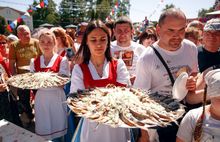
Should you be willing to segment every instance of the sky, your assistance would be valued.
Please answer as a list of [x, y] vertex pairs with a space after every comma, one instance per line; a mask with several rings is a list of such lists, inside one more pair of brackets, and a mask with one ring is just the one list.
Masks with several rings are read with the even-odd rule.
[[[214, 5], [215, 0], [130, 0], [130, 17], [133, 22], [140, 22], [144, 20], [145, 16], [147, 16], [149, 20], [156, 21], [158, 20], [162, 10], [165, 6], [167, 4], [173, 4], [178, 8], [179, 8], [185, 13], [187, 18], [196, 18], [198, 14], [198, 11], [202, 9], [202, 8], [207, 9]], [[22, 11], [26, 11], [28, 7], [28, 5], [33, 3], [33, 0], [16, 0], [18, 1], [12, 0], [0, 0], [0, 6], [8, 6], [16, 9]], [[60, 0], [54, 0], [54, 1], [59, 7], [59, 3], [62, 1]]]

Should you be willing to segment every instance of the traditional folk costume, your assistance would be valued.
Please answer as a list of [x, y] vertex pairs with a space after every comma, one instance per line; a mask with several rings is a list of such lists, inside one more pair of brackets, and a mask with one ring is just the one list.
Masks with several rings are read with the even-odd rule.
[[59, 50], [61, 51], [57, 54], [63, 57], [66, 56], [66, 49], [65, 51], [66, 48], [61, 49], [63, 50]]
[[[67, 107], [64, 101], [66, 101], [66, 97], [63, 88], [59, 87], [56, 87], [52, 88], [42, 88], [37, 90], [35, 101], [35, 117], [36, 123], [35, 130], [36, 134], [37, 134], [47, 139], [52, 139], [60, 137], [65, 135], [67, 130]], [[44, 56], [42, 55], [34, 60], [31, 61], [31, 71], [34, 72], [42, 72], [51, 71], [56, 73], [63, 74], [68, 76], [69, 74], [69, 68], [67, 59], [55, 54], [47, 66], [44, 63]]]
[[[5, 90], [6, 91], [0, 92], [0, 120], [2, 119], [6, 119], [6, 120], [11, 122], [17, 125], [22, 126], [21, 119], [20, 121], [18, 110], [17, 101], [15, 97], [11, 94]], [[0, 55], [0, 83], [3, 83], [3, 78], [1, 77], [5, 76], [2, 74], [7, 74], [8, 78], [10, 75], [9, 70], [7, 64], [4, 60], [1, 54]]]
[[[101, 78], [98, 74], [94, 66], [90, 60], [89, 65], [85, 64], [76, 65], [73, 70], [72, 74], [71, 83], [71, 91], [69, 92], [74, 92], [78, 89], [82, 89], [94, 87], [104, 87], [109, 84], [113, 84], [119, 86], [124, 86], [130, 83], [129, 78], [129, 74], [123, 61], [121, 60], [111, 60], [113, 61], [109, 62], [108, 63], [106, 59], [103, 68], [103, 75]], [[122, 128], [113, 128], [109, 126], [100, 124], [98, 126], [98, 123], [87, 120], [89, 119], [84, 119], [82, 126], [80, 137], [80, 142], [127, 142], [130, 138], [128, 129]]]

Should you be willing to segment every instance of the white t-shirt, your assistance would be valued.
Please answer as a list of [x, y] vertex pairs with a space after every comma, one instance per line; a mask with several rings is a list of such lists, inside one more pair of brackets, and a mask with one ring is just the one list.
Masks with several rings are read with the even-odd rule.
[[146, 48], [142, 45], [135, 42], [131, 41], [131, 45], [128, 47], [121, 47], [117, 45], [117, 41], [113, 41], [111, 44], [111, 52], [113, 57], [118, 59], [122, 59], [124, 61], [131, 76], [135, 76], [136, 75], [135, 73], [136, 65], [137, 61], [140, 56], [144, 51]]
[[[193, 137], [193, 135], [196, 123], [202, 113], [202, 107], [195, 109], [189, 111], [185, 116], [181, 122], [177, 135], [177, 137], [184, 141], [185, 142], [194, 142]], [[210, 114], [205, 114], [205, 119], [203, 123], [202, 130], [203, 128], [202, 138], [201, 142], [220, 142], [220, 120], [217, 120], [211, 117]]]
[[[71, 82], [70, 93], [75, 92], [79, 89], [85, 89], [84, 83], [83, 80], [83, 73], [79, 65], [77, 64], [76, 64], [73, 69], [71, 78]], [[130, 81], [129, 79], [130, 77], [125, 65], [123, 61], [119, 59], [117, 63], [117, 79], [116, 81], [123, 84], [126, 84], [130, 85]], [[105, 79], [109, 77], [109, 62], [106, 61], [108, 60], [105, 60], [103, 68], [103, 75], [101, 79], [97, 72], [94, 66], [90, 60], [88, 66], [88, 67], [91, 73], [92, 77], [94, 80]]]
[[[172, 87], [172, 85], [168, 74], [167, 71], [162, 63], [156, 55], [154, 51], [151, 47], [147, 47], [146, 50], [139, 59], [138, 63], [137, 64], [136, 74], [137, 74], [134, 84], [135, 87], [147, 90], [151, 90], [153, 92], [158, 92], [162, 94], [166, 94], [171, 95]], [[181, 44], [181, 47], [176, 51], [171, 51], [165, 50], [161, 48], [158, 46], [158, 42], [154, 43], [153, 45], [161, 55], [167, 64], [175, 80], [176, 78], [176, 74], [180, 69], [184, 67], [188, 68], [190, 74], [194, 72], [198, 72], [197, 51], [196, 46], [191, 42], [187, 40], [183, 40]]]

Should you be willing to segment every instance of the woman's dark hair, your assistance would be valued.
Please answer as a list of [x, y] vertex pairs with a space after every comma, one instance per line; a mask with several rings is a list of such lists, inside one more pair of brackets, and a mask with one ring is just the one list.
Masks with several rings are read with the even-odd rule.
[[149, 39], [150, 38], [156, 41], [157, 41], [157, 36], [155, 34], [144, 31], [145, 32], [142, 32], [138, 38], [139, 38], [139, 44], [143, 44], [143, 42], [145, 39]]
[[87, 27], [83, 36], [83, 38], [79, 49], [75, 57], [76, 57], [76, 60], [80, 60], [80, 58], [82, 58], [82, 62], [86, 64], [88, 64], [91, 56], [91, 53], [87, 44], [88, 35], [94, 30], [100, 28], [98, 29], [102, 29], [107, 35], [108, 40], [106, 52], [105, 50], [105, 56], [107, 60], [107, 61], [111, 61], [112, 59], [112, 57], [110, 51], [110, 43], [111, 41], [110, 36], [108, 30], [108, 29], [105, 25], [101, 20], [93, 20], [95, 21], [90, 22]]
[[111, 41], [114, 41], [115, 40], [114, 33], [114, 29], [113, 31], [114, 27], [114, 21], [107, 21], [105, 24], [107, 28], [111, 30]]

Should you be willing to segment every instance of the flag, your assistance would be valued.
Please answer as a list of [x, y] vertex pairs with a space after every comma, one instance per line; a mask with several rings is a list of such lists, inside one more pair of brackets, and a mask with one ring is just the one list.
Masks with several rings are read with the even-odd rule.
[[27, 11], [23, 16], [30, 17], [30, 15]]
[[44, 0], [44, 3], [47, 7], [48, 3], [49, 5], [48, 0]]
[[40, 4], [39, 4], [35, 7], [37, 8], [41, 8]]
[[22, 22], [22, 18], [20, 17], [18, 18], [17, 19], [17, 23], [21, 23]]
[[17, 28], [17, 20], [16, 20], [12, 22], [14, 27], [11, 26], [13, 30], [16, 26]]
[[13, 31], [10, 25], [7, 25], [7, 29], [9, 32], [13, 32]]
[[34, 11], [32, 9], [28, 9], [27, 12], [32, 13]]
[[40, 3], [40, 7], [43, 8], [44, 8], [45, 4], [44, 5], [44, 1], [41, 1]]

